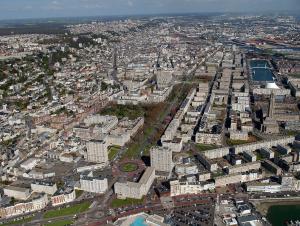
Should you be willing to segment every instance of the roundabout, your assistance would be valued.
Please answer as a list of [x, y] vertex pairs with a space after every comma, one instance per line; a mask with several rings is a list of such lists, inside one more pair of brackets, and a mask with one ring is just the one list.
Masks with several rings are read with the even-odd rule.
[[137, 177], [144, 171], [146, 167], [143, 161], [141, 160], [132, 160], [126, 159], [122, 161], [113, 165], [112, 170], [114, 176], [120, 176], [129, 178], [133, 178]]

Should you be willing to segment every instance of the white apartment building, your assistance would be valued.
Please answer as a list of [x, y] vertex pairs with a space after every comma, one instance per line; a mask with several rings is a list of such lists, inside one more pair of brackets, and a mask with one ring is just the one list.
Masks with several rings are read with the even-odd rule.
[[282, 186], [280, 184], [274, 183], [250, 183], [246, 185], [247, 189], [247, 192], [263, 192], [272, 193], [281, 192], [282, 190]]
[[244, 158], [248, 161], [251, 162], [255, 162], [257, 160], [257, 156], [251, 151], [244, 151], [243, 154]]
[[173, 77], [173, 70], [158, 70], [156, 76], [157, 84], [158, 88], [163, 88], [167, 87], [171, 84]]
[[199, 170], [196, 164], [179, 164], [175, 166], [175, 171], [178, 176], [185, 175], [197, 174], [199, 171]]
[[150, 154], [151, 166], [155, 168], [156, 171], [169, 172], [171, 172], [174, 166], [172, 154], [172, 150], [167, 147], [163, 147], [155, 146], [157, 147], [152, 147], [150, 150]]
[[70, 188], [65, 189], [67, 190], [59, 191], [52, 196], [51, 198], [51, 202], [53, 206], [61, 205], [67, 203], [74, 201], [76, 199], [76, 195], [75, 190], [76, 189]]
[[100, 163], [108, 163], [108, 145], [106, 141], [104, 140], [92, 140], [86, 143], [87, 150], [87, 161], [91, 162]]
[[52, 195], [57, 191], [57, 187], [56, 183], [41, 181], [36, 181], [32, 183], [31, 184], [31, 188], [33, 192], [41, 193], [45, 193], [51, 195]]
[[105, 115], [101, 115], [97, 114], [99, 115], [91, 115], [84, 119], [84, 123], [89, 126], [93, 125], [97, 125], [98, 130], [100, 130], [102, 134], [103, 133], [107, 133], [115, 127], [118, 123], [118, 118], [115, 116]]
[[153, 167], [148, 167], [144, 173], [142, 177], [138, 183], [125, 181], [127, 182], [119, 182], [115, 183], [114, 187], [117, 197], [122, 199], [129, 198], [140, 199], [145, 195], [147, 194], [155, 178], [155, 168]]
[[123, 118], [123, 119], [119, 121], [119, 123], [117, 127], [110, 131], [109, 135], [108, 135], [106, 140], [109, 146], [110, 145], [114, 145], [123, 146], [128, 142], [130, 141], [131, 137], [133, 137], [144, 124], [144, 118], [142, 117], [138, 117], [138, 118], [134, 120], [130, 120], [127, 118]]
[[261, 168], [261, 162], [257, 162], [259, 161], [255, 162], [251, 162], [239, 165], [230, 166], [227, 168], [228, 174], [230, 174], [241, 173], [253, 170], [257, 170]]
[[247, 182], [262, 179], [263, 175], [263, 174], [256, 172], [250, 172], [246, 173], [238, 173], [222, 176], [216, 177], [215, 180], [215, 186], [218, 187], [222, 187], [231, 184]]
[[42, 194], [28, 202], [24, 203], [18, 203], [12, 206], [11, 206], [0, 208], [0, 218], [7, 218], [28, 213], [37, 211], [45, 208], [47, 205], [49, 201], [47, 195], [48, 194]]
[[170, 196], [174, 196], [190, 194], [199, 194], [206, 190], [211, 190], [215, 189], [215, 183], [211, 182], [198, 182], [200, 181], [192, 182], [184, 181], [176, 180], [175, 180], [170, 182]]
[[230, 130], [230, 139], [235, 140], [247, 140], [249, 139], [248, 132], [246, 131], [240, 131], [234, 130]]
[[183, 139], [179, 138], [175, 138], [172, 140], [166, 140], [162, 141], [162, 145], [163, 147], [167, 147], [173, 151], [171, 152], [180, 152], [182, 150], [183, 144]]
[[202, 133], [203, 132], [199, 133], [196, 133], [196, 143], [207, 144], [221, 145], [222, 143], [222, 136], [221, 132], [220, 134]]
[[262, 148], [261, 147], [260, 152], [264, 157], [269, 159], [274, 158], [274, 154], [275, 155], [273, 151], [268, 148]]
[[277, 151], [278, 151], [282, 154], [289, 154], [291, 151], [292, 150], [291, 147], [290, 147], [286, 145], [284, 145], [278, 144], [277, 147]]
[[24, 188], [12, 186], [8, 186], [3, 189], [4, 193], [4, 195], [9, 196], [7, 197], [12, 197], [19, 200], [26, 200], [30, 197], [31, 193], [30, 189], [28, 188]]
[[36, 158], [30, 158], [28, 159], [22, 163], [21, 162], [20, 167], [26, 170], [30, 170], [32, 169], [39, 163], [40, 159]]
[[99, 193], [104, 193], [108, 188], [108, 179], [101, 176], [94, 176], [92, 171], [89, 174], [85, 175], [81, 175], [80, 180], [80, 189], [86, 191], [86, 192]]

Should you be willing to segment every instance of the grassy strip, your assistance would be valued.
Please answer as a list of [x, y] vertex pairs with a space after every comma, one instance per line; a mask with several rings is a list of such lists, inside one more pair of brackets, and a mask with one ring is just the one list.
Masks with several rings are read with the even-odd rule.
[[292, 74], [287, 74], [290, 76], [296, 78], [300, 78], [300, 73], [290, 73]]
[[143, 204], [144, 200], [145, 199], [136, 199], [129, 198], [125, 199], [114, 199], [111, 204], [112, 209], [113, 208], [116, 208], [130, 205], [134, 205]]
[[84, 212], [90, 207], [90, 202], [82, 202], [84, 203], [76, 204], [74, 205], [69, 207], [53, 210], [48, 211], [44, 214], [44, 218], [53, 218], [63, 216], [71, 215]]
[[219, 177], [224, 175], [224, 172], [222, 170], [218, 170], [218, 171], [212, 173], [212, 178], [214, 178]]
[[244, 140], [237, 140], [227, 139], [227, 141], [226, 141], [229, 146], [239, 145], [244, 144], [251, 143], [254, 141]]
[[287, 131], [286, 131], [288, 136], [295, 136], [300, 134], [300, 131], [293, 131], [289, 130]]
[[217, 145], [209, 144], [196, 144], [196, 148], [200, 151], [202, 151], [200, 152], [210, 150], [215, 149], [219, 147]]
[[0, 225], [2, 226], [15, 225], [19, 225], [30, 222], [31, 220], [32, 222], [33, 217], [29, 217], [27, 218], [26, 218], [19, 220], [7, 222], [3, 224]]
[[120, 147], [117, 147], [114, 146], [110, 147], [108, 156], [109, 160], [113, 160], [120, 150]]

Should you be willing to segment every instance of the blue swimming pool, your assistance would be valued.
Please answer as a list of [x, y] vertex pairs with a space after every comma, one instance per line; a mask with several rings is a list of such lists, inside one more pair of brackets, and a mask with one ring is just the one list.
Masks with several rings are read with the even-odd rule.
[[142, 217], [137, 217], [131, 225], [132, 226], [147, 226], [145, 223], [145, 219]]

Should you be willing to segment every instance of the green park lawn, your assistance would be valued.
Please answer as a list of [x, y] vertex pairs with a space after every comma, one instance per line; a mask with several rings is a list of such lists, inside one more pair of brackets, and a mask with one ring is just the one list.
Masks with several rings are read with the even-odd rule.
[[76, 204], [69, 207], [61, 208], [62, 209], [51, 210], [47, 211], [44, 215], [44, 218], [51, 218], [63, 216], [76, 214], [84, 212], [89, 209], [90, 205], [90, 202], [85, 202], [77, 204]]

